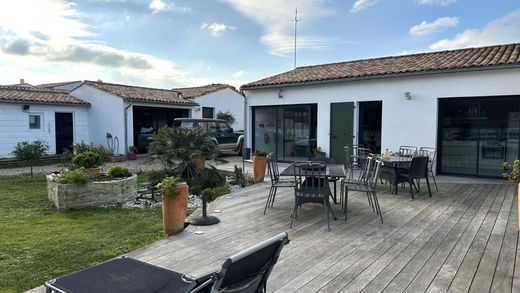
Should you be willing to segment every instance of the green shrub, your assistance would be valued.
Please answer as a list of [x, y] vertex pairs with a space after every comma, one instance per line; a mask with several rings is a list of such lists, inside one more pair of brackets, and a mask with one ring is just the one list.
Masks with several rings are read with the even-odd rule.
[[211, 188], [207, 188], [202, 191], [202, 196], [205, 196], [208, 202], [209, 201], [210, 202], [223, 195], [228, 194], [230, 193], [230, 189], [225, 186], [218, 186], [220, 187]]
[[91, 144], [90, 145], [82, 141], [82, 142], [77, 144], [73, 146], [74, 151], [76, 154], [80, 154], [88, 152], [93, 152], [99, 155], [103, 163], [105, 162], [109, 162], [110, 160], [111, 153], [109, 149], [104, 146], [100, 144], [97, 145]]
[[241, 187], [245, 187], [248, 185], [248, 181], [245, 174], [242, 169], [236, 165], [234, 167], [233, 177], [230, 183], [234, 185], [240, 185]]
[[111, 166], [113, 167], [109, 168], [107, 172], [109, 176], [117, 178], [123, 178], [132, 176], [132, 174], [128, 169], [128, 168], [121, 166]]
[[199, 185], [191, 185], [189, 186], [190, 194], [199, 195], [200, 195], [202, 191], [202, 187]]
[[254, 154], [256, 156], [262, 157], [266, 157], [268, 154], [269, 153], [265, 150], [261, 148], [256, 148]]
[[143, 175], [147, 181], [153, 185], [155, 185], [160, 182], [164, 180], [165, 178], [170, 176], [174, 176], [174, 172], [168, 169], [165, 169], [161, 170], [147, 171], [143, 172]]
[[92, 151], [88, 151], [83, 153], [77, 154], [72, 157], [72, 165], [74, 169], [83, 167], [84, 168], [95, 168], [100, 166], [103, 162], [103, 161], [102, 157], [98, 154]]
[[173, 176], [168, 176], [170, 177], [167, 177], [155, 186], [160, 190], [160, 191], [163, 196], [172, 198], [178, 195], [176, 184], [179, 183], [179, 179], [177, 177]]
[[53, 180], [59, 183], [66, 184], [84, 184], [88, 183], [90, 179], [88, 174], [85, 170], [84, 168], [80, 168], [73, 170], [69, 171], [59, 174], [53, 178]]
[[209, 169], [204, 169], [197, 172], [195, 176], [189, 179], [189, 185], [192, 186], [199, 185], [203, 189], [216, 187], [224, 185], [226, 178], [213, 166]]
[[24, 141], [18, 142], [14, 148], [12, 153], [17, 159], [30, 162], [30, 166], [31, 178], [33, 177], [33, 166], [35, 162], [39, 160], [42, 156], [46, 154], [49, 148], [48, 144], [42, 140], [36, 140], [32, 142]]

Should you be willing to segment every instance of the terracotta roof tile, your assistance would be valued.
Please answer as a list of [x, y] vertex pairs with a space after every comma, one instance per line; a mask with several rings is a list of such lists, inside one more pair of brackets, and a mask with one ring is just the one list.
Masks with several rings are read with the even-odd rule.
[[78, 83], [82, 82], [81, 80], [77, 80], [77, 81], [58, 82], [52, 83], [48, 83], [36, 85], [35, 87], [42, 88], [52, 88], [65, 85], [76, 83]]
[[269, 77], [243, 85], [241, 89], [247, 89], [259, 87], [265, 87], [289, 84], [357, 78], [380, 77], [391, 75], [410, 73], [428, 73], [447, 70], [461, 70], [479, 68], [494, 68], [507, 65], [520, 66], [520, 43], [500, 45], [435, 52], [360, 60], [310, 66], [300, 67], [293, 70]]
[[107, 92], [124, 99], [128, 101], [148, 102], [159, 103], [174, 104], [193, 105], [197, 104], [182, 97], [181, 93], [173, 90], [142, 87], [101, 82], [93, 81], [85, 81], [84, 84], [88, 85]]
[[190, 99], [205, 95], [211, 93], [227, 88], [229, 88], [241, 95], [241, 94], [237, 89], [232, 86], [225, 84], [211, 84], [209, 85], [201, 86], [197, 87], [177, 88], [171, 89], [178, 92], [180, 92], [183, 96], [184, 97]]
[[45, 104], [61, 104], [76, 105], [89, 106], [89, 103], [80, 99], [70, 96], [67, 91], [50, 89], [44, 88], [26, 87], [8, 86], [0, 86], [0, 101], [13, 102], [23, 102]]

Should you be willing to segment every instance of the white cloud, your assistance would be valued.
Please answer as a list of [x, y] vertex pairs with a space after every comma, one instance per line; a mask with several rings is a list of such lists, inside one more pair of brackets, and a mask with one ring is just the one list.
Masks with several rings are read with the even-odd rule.
[[243, 76], [245, 72], [242, 70], [240, 70], [236, 72], [231, 76], [238, 78]]
[[215, 23], [215, 22], [210, 24], [204, 23], [202, 24], [200, 28], [202, 29], [206, 29], [210, 31], [212, 36], [216, 37], [220, 36], [224, 34], [224, 32], [231, 30], [235, 30], [236, 29], [235, 27], [226, 25], [222, 23]]
[[520, 9], [517, 9], [506, 15], [489, 23], [482, 29], [469, 29], [459, 34], [454, 39], [443, 39], [429, 46], [431, 50], [445, 50], [469, 47], [483, 46], [497, 44], [502, 44], [516, 42], [520, 42]]
[[216, 80], [193, 77], [187, 72], [178, 68], [172, 61], [158, 58], [150, 55], [119, 49], [94, 39], [96, 36], [82, 20], [85, 16], [75, 10], [74, 5], [62, 0], [41, 0], [37, 1], [20, 0], [5, 2], [0, 11], [0, 59], [4, 68], [10, 66], [13, 70], [1, 70], [0, 79], [13, 79], [12, 72], [19, 72], [22, 67], [28, 73], [26, 78], [33, 77], [54, 76], [53, 80], [30, 81], [35, 84], [55, 81], [60, 76], [62, 80], [79, 79], [96, 79], [125, 81], [132, 84], [138, 84], [170, 87], [174, 86], [188, 86], [212, 83]]
[[410, 28], [409, 33], [414, 36], [421, 36], [441, 31], [449, 27], [457, 26], [459, 19], [456, 17], [443, 17], [439, 18], [432, 22], [428, 22], [424, 21], [422, 23], [415, 25]]
[[377, 0], [356, 0], [353, 5], [350, 11], [352, 13], [356, 13], [367, 8], [376, 4], [377, 2]]
[[429, 5], [431, 6], [436, 5], [443, 6], [445, 7], [457, 2], [457, 0], [416, 0], [417, 4], [422, 5]]
[[164, 12], [188, 12], [192, 10], [188, 7], [185, 7], [177, 6], [174, 2], [168, 3], [162, 0], [152, 0], [149, 5], [149, 8], [154, 14]]
[[321, 50], [329, 47], [334, 40], [324, 37], [312, 35], [308, 35], [304, 32], [306, 27], [311, 27], [313, 22], [320, 18], [331, 15], [333, 12], [325, 6], [327, 1], [323, 0], [292, 0], [288, 1], [270, 0], [256, 1], [258, 0], [222, 0], [230, 5], [242, 14], [251, 19], [262, 27], [264, 32], [259, 41], [267, 47], [270, 54], [284, 56], [288, 56], [293, 52], [294, 46], [294, 21], [290, 21], [295, 18], [295, 8], [298, 7], [298, 31], [297, 46], [299, 50], [304, 49]]

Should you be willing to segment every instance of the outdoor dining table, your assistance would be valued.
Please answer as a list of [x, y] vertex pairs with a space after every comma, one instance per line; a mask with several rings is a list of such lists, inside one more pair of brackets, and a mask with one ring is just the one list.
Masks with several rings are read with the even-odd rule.
[[[335, 179], [334, 182], [334, 189], [333, 200], [336, 205], [337, 202], [337, 179], [341, 178], [347, 177], [346, 176], [344, 166], [343, 164], [327, 164], [325, 175], [328, 179]], [[296, 175], [294, 171], [294, 163], [284, 169], [280, 174], [280, 176], [294, 176]]]
[[393, 185], [395, 189], [391, 190], [393, 194], [394, 190], [397, 195], [397, 184], [398, 186], [397, 179], [399, 167], [399, 166], [408, 165], [412, 162], [412, 157], [396, 156], [391, 156], [388, 158], [383, 158], [383, 167], [389, 168], [387, 170], [391, 168], [392, 169], [392, 173], [390, 178], [385, 178], [389, 180], [391, 185]]

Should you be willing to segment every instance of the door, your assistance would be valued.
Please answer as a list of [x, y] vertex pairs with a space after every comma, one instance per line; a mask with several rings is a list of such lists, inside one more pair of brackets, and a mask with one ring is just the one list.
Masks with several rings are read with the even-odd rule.
[[55, 124], [56, 146], [56, 154], [62, 154], [66, 150], [71, 150], [73, 146], [74, 142], [73, 123], [73, 113], [55, 113]]
[[382, 101], [372, 101], [370, 102], [359, 102], [359, 115], [358, 144], [368, 148], [374, 153], [377, 154], [381, 153], [381, 138], [382, 116]]
[[353, 143], [353, 102], [348, 102], [344, 103], [332, 103], [331, 108], [330, 147], [330, 157], [334, 158], [336, 163], [345, 163], [344, 150], [344, 146], [348, 145]]

